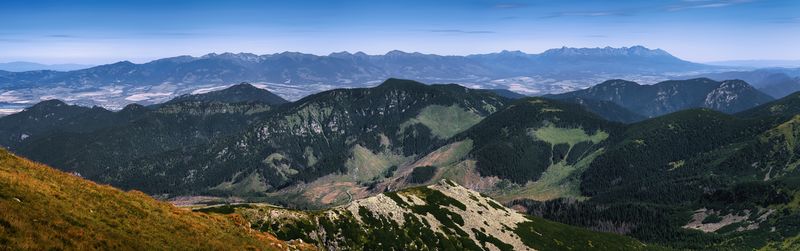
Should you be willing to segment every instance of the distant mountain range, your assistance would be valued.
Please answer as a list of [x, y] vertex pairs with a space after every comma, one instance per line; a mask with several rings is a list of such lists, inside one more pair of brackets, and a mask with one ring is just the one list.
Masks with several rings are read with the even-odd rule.
[[373, 86], [388, 78], [402, 78], [434, 83], [457, 83], [474, 88], [505, 89], [528, 95], [537, 95], [577, 90], [611, 78], [641, 79], [666, 79], [668, 74], [695, 73], [714, 70], [718, 67], [684, 61], [658, 49], [653, 50], [640, 46], [616, 48], [567, 48], [551, 49], [539, 54], [530, 54], [517, 51], [504, 51], [497, 53], [463, 56], [448, 56], [392, 51], [382, 55], [343, 52], [322, 56], [292, 52], [263, 55], [244, 53], [209, 54], [200, 57], [184, 56], [161, 59], [142, 64], [136, 64], [126, 61], [79, 70], [64, 72], [54, 71], [0, 72], [0, 108], [19, 109], [45, 99], [58, 98], [68, 103], [89, 106], [97, 105], [111, 109], [120, 109], [129, 103], [152, 104], [164, 102], [178, 96], [204, 90], [223, 88], [233, 83], [248, 82], [268, 89], [288, 100], [296, 100], [316, 92], [336, 88]]
[[616, 48], [607, 47], [603, 48], [571, 48], [565, 47], [548, 50], [540, 54], [528, 54], [518, 51], [505, 51], [498, 53], [467, 56], [467, 58], [475, 60], [490, 68], [494, 72], [505, 73], [513, 75], [550, 74], [556, 75], [563, 74], [598, 74], [602, 73], [629, 74], [662, 74], [672, 72], [681, 72], [714, 68], [710, 66], [685, 61], [675, 57], [665, 51], [658, 49], [653, 50], [640, 46]]
[[17, 62], [0, 63], [0, 71], [18, 72], [47, 70], [54, 71], [70, 71], [84, 69], [94, 67], [94, 65], [72, 64], [43, 64], [30, 62], [16, 61]]

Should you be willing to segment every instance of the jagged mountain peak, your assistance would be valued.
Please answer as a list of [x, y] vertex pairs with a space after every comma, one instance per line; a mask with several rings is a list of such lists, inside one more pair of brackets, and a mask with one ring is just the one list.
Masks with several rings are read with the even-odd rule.
[[618, 47], [620, 48], [610, 47], [584, 48], [564, 47], [556, 49], [550, 49], [539, 55], [546, 56], [641, 56], [650, 57], [657, 56], [672, 57], [672, 55], [660, 49], [650, 49], [639, 45], [629, 47]]
[[237, 53], [226, 52], [219, 54], [215, 53], [211, 53], [201, 56], [200, 59], [218, 59], [238, 61], [247, 62], [251, 62], [256, 63], [261, 61], [263, 57], [252, 53]]
[[370, 56], [362, 51], [358, 51], [354, 53], [351, 53], [347, 51], [343, 51], [339, 52], [335, 52], [331, 53], [327, 56], [337, 58], [365, 58]]
[[445, 56], [433, 54], [426, 54], [418, 52], [407, 52], [399, 50], [394, 50], [387, 52], [384, 56], [397, 58], [398, 57], [445, 57]]

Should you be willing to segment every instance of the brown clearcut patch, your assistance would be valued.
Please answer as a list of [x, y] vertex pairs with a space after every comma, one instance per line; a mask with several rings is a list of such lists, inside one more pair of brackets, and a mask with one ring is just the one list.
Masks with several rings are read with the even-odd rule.
[[511, 209], [513, 209], [519, 213], [527, 213], [528, 210], [529, 209], [522, 205], [516, 204], [512, 206], [511, 205]]
[[465, 143], [464, 140], [448, 145], [447, 149], [442, 150], [440, 149], [433, 152], [427, 155], [421, 159], [415, 162], [412, 166], [416, 167], [419, 166], [425, 166], [439, 164], [454, 154], [456, 150], [458, 150], [461, 145]]
[[225, 197], [203, 196], [180, 196], [176, 197], [170, 198], [165, 201], [179, 207], [183, 207], [204, 206], [208, 204], [235, 203], [240, 203], [246, 201], [242, 198], [238, 197]]
[[466, 160], [461, 162], [457, 166], [457, 168], [464, 168], [465, 172], [461, 184], [465, 187], [473, 190], [480, 191], [485, 191], [494, 188], [500, 180], [498, 177], [493, 176], [487, 177], [483, 177], [477, 172], [476, 167], [476, 160]]
[[318, 202], [323, 205], [330, 205], [336, 203], [345, 203], [351, 200], [363, 198], [373, 195], [369, 191], [353, 182], [316, 181], [309, 184], [303, 194], [310, 201]]
[[331, 191], [325, 194], [320, 198], [319, 202], [323, 204], [330, 204], [334, 202], [339, 196], [341, 193], [341, 191], [335, 188], [332, 188], [337, 190]]

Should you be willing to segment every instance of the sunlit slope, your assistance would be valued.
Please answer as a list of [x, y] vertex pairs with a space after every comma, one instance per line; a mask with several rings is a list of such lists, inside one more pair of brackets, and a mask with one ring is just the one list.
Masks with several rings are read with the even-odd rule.
[[106, 185], [99, 185], [83, 179], [13, 155], [4, 150], [0, 150], [0, 250], [208, 250], [287, 250], [290, 246], [270, 235], [250, 230], [241, 217], [198, 214], [157, 201], [138, 191], [124, 192]]

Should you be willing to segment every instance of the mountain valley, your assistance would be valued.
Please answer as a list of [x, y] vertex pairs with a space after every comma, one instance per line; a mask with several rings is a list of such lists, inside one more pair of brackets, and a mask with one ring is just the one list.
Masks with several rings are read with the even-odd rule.
[[[135, 189], [165, 200], [186, 200], [196, 212], [242, 216], [254, 230], [263, 231], [283, 241], [301, 242], [325, 249], [363, 249], [377, 244], [412, 250], [437, 243], [439, 249], [584, 249], [586, 244], [631, 249], [734, 249], [743, 248], [792, 249], [800, 235], [800, 229], [793, 226], [797, 214], [796, 143], [800, 96], [794, 93], [776, 101], [742, 81], [714, 81], [702, 78], [647, 86], [615, 79], [583, 91], [543, 97], [509, 97], [490, 90], [469, 89], [459, 85], [428, 85], [409, 80], [389, 79], [373, 88], [334, 89], [291, 102], [247, 83], [206, 93], [182, 96], [161, 104], [129, 106], [118, 112], [70, 105], [55, 100], [42, 102], [19, 113], [0, 118], [0, 138], [6, 149], [80, 177], [124, 189]], [[629, 91], [658, 94], [670, 89], [682, 95], [661, 95], [658, 103], [634, 105], [607, 93], [624, 93], [625, 97], [642, 97]], [[517, 222], [517, 227], [466, 223], [481, 212], [510, 218], [502, 221]], [[536, 233], [571, 237], [551, 242], [519, 229], [530, 224]], [[402, 229], [432, 224], [441, 228], [423, 236]], [[387, 240], [379, 232], [407, 238], [399, 242]], [[464, 202], [477, 197], [478, 205]], [[355, 236], [352, 228], [365, 230]], [[429, 203], [444, 203], [433, 209]]]

